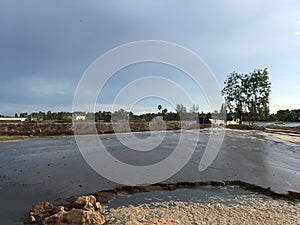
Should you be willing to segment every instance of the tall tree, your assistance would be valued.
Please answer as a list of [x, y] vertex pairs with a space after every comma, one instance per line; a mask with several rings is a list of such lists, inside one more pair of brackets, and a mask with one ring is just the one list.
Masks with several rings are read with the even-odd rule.
[[187, 108], [184, 106], [182, 105], [184, 104], [176, 104], [176, 108], [175, 109], [177, 113], [179, 118], [177, 119], [182, 120], [187, 120], [188, 118]]
[[222, 91], [223, 96], [224, 95], [227, 107], [232, 112], [236, 114], [236, 118], [238, 118], [240, 123], [242, 122], [242, 117], [244, 112], [248, 112], [251, 116], [252, 125], [256, 121], [266, 119], [269, 114], [269, 96], [271, 89], [271, 84], [269, 81], [268, 71], [266, 67], [265, 69], [255, 69], [252, 73], [246, 74], [239, 74], [235, 72], [228, 75], [226, 81], [224, 82], [225, 86]]
[[251, 118], [252, 124], [256, 121], [259, 120], [264, 120], [268, 117], [269, 113], [269, 96], [271, 89], [271, 84], [269, 81], [268, 71], [266, 67], [265, 69], [259, 69], [255, 70], [246, 77], [244, 81], [244, 90], [246, 97], [245, 105], [246, 105], [247, 110], [249, 113]]
[[199, 105], [193, 104], [192, 105], [189, 111], [191, 113], [198, 113], [199, 111]]
[[128, 120], [128, 114], [129, 116], [128, 112], [121, 108], [122, 109], [118, 109], [120, 110], [114, 112], [111, 117], [113, 121], [119, 121]]
[[157, 110], [158, 108], [159, 112], [161, 112], [162, 106], [160, 105], [158, 105]]
[[187, 113], [187, 110], [185, 106], [182, 105], [184, 104], [176, 104], [176, 109], [175, 109], [178, 114], [181, 114], [179, 113], [183, 114]]
[[235, 118], [239, 120], [240, 124], [242, 122], [242, 118], [244, 110], [245, 98], [243, 85], [245, 80], [245, 75], [237, 73], [238, 72], [232, 72], [232, 73], [228, 75], [226, 80], [224, 81], [225, 86], [222, 91], [222, 93], [225, 98], [226, 103], [227, 107], [230, 111], [230, 112], [235, 114]]

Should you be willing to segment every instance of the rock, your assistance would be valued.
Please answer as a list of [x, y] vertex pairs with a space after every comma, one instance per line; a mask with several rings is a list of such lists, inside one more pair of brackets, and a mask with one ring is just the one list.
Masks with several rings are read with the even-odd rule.
[[50, 216], [46, 218], [42, 221], [42, 224], [49, 225], [49, 224], [62, 225], [66, 225], [70, 224], [77, 225], [101, 225], [107, 222], [108, 220], [102, 215], [98, 212], [87, 211], [79, 209], [73, 209], [70, 211], [65, 211], [65, 210], [61, 208], [61, 210], [55, 214]]
[[96, 201], [96, 198], [92, 195], [87, 196], [82, 196], [75, 198], [70, 199], [70, 205], [64, 206], [56, 206], [54, 207], [51, 203], [47, 202], [42, 202], [32, 205], [30, 212], [30, 216], [29, 221], [32, 222], [39, 222], [42, 224], [65, 225], [70, 224], [74, 225], [78, 224], [83, 225], [99, 225], [103, 224], [108, 221], [112, 220], [111, 218], [101, 215], [102, 207], [100, 203]]
[[102, 207], [100, 203], [101, 202], [96, 202], [95, 205], [95, 209], [101, 211], [102, 211]]
[[83, 209], [84, 210], [89, 211], [93, 211], [91, 212], [95, 211], [95, 208], [93, 204], [89, 202], [89, 203], [84, 206]]
[[111, 192], [107, 191], [101, 191], [94, 193], [94, 194], [97, 200], [98, 201], [102, 203], [108, 202], [110, 200], [115, 198], [116, 197], [116, 193]]
[[[45, 217], [50, 215], [50, 211], [54, 208], [52, 204], [48, 202], [38, 202], [40, 203], [33, 204], [30, 210], [30, 216], [36, 217], [41, 218]], [[34, 218], [36, 219], [38, 218]]]
[[75, 198], [74, 204], [78, 206], [83, 208], [85, 206], [91, 204], [89, 205], [94, 205], [96, 202], [96, 198], [92, 195], [88, 195], [90, 196], [81, 196], [76, 199]]
[[77, 208], [82, 209], [88, 211], [102, 211], [102, 208], [100, 202], [97, 202], [96, 197], [92, 195], [88, 195], [90, 196], [81, 196], [75, 199], [72, 203], [76, 209]]
[[29, 220], [32, 224], [32, 222], [36, 222], [36, 220], [34, 216], [30, 216]]

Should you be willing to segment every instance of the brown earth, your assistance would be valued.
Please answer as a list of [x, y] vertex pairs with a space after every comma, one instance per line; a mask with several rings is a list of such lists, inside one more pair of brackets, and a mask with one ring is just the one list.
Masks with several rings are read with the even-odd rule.
[[261, 130], [279, 132], [293, 133], [300, 134], [300, 126], [296, 127], [289, 127], [276, 125], [264, 126], [246, 125], [228, 125], [225, 127], [230, 129], [247, 130]]
[[[114, 127], [109, 123], [96, 123], [96, 127], [94, 123], [79, 123], [74, 125], [70, 123], [38, 123], [34, 124], [24, 123], [7, 123], [5, 124], [0, 124], [0, 135], [13, 136], [57, 136], [64, 135], [83, 134], [94, 134], [96, 129], [98, 134], [110, 133], [123, 132], [139, 132], [153, 130], [166, 130], [191, 129], [195, 129], [211, 127], [211, 125], [206, 125], [194, 124], [190, 125], [170, 124], [154, 124], [142, 123], [130, 123], [129, 127], [127, 123], [119, 123], [114, 125]], [[74, 128], [76, 128], [76, 132], [74, 132]]]
[[[93, 134], [97, 132], [99, 134], [110, 133], [133, 132], [139, 132], [153, 130], [167, 130], [190, 129], [200, 129], [212, 127], [214, 125], [200, 124], [189, 124], [191, 125], [177, 123], [167, 124], [161, 124], [137, 123], [129, 123], [129, 127], [127, 123], [118, 123], [114, 124], [114, 126], [110, 123], [87, 123], [77, 123], [75, 124], [67, 123], [10, 123], [0, 124], [0, 135], [13, 136], [59, 136], [64, 135], [83, 134]], [[276, 132], [280, 132], [295, 133], [300, 134], [300, 127], [286, 127], [275, 125], [265, 127], [261, 126], [241, 125], [227, 125], [227, 128], [231, 129], [246, 130], [260, 130]]]

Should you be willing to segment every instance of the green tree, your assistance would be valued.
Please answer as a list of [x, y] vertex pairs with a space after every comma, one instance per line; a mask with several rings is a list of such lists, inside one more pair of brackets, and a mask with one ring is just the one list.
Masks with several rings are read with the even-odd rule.
[[269, 113], [269, 96], [271, 89], [271, 84], [269, 81], [268, 71], [266, 67], [265, 69], [259, 69], [255, 70], [251, 73], [245, 77], [244, 84], [244, 93], [246, 97], [245, 101], [245, 105], [250, 115], [251, 120], [252, 124], [256, 121], [260, 120], [264, 120], [268, 117]]
[[193, 113], [198, 113], [199, 111], [199, 105], [193, 104], [192, 105], [189, 111], [190, 113], [195, 114]]
[[160, 105], [158, 105], [157, 110], [158, 108], [159, 112], [161, 112], [162, 106]]
[[245, 100], [244, 87], [243, 87], [245, 79], [245, 75], [241, 74], [239, 74], [236, 72], [232, 72], [232, 73], [228, 75], [226, 80], [224, 81], [225, 86], [222, 91], [222, 93], [225, 98], [226, 105], [230, 112], [235, 114], [235, 119], [239, 119], [239, 122], [242, 123], [242, 119], [244, 110]]
[[46, 119], [49, 120], [53, 119], [52, 118], [52, 112], [50, 111], [48, 111], [46, 115]]
[[182, 105], [184, 104], [176, 104], [176, 108], [175, 109], [178, 115], [178, 119], [181, 120], [187, 120], [188, 118], [187, 108], [184, 106]]
[[183, 105], [183, 104], [176, 104], [176, 109], [175, 109], [177, 113], [182, 114], [188, 113], [187, 112], [186, 106], [185, 108]]
[[114, 112], [112, 115], [112, 119], [114, 122], [119, 121], [124, 121], [128, 120], [128, 117], [129, 113], [123, 109], [119, 109], [119, 110]]
[[268, 117], [269, 113], [269, 96], [271, 89], [271, 84], [269, 81], [268, 71], [266, 67], [265, 69], [255, 69], [252, 73], [246, 74], [238, 74], [236, 71], [228, 75], [226, 81], [224, 82], [225, 86], [222, 91], [222, 93], [225, 97], [226, 105], [230, 112], [235, 114], [235, 118], [238, 118], [240, 123], [242, 123], [243, 115], [245, 112], [249, 114], [252, 124], [258, 120], [264, 120]]

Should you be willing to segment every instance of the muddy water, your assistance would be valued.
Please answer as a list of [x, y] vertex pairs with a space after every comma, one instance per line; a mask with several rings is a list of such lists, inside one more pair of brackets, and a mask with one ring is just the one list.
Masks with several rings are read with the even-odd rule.
[[[14, 224], [26, 217], [28, 210], [33, 202], [44, 201], [52, 201], [59, 198], [63, 198], [73, 195], [92, 193], [100, 190], [114, 188], [118, 185], [104, 178], [91, 169], [81, 156], [73, 137], [56, 137], [54, 138], [35, 138], [22, 141], [0, 143], [0, 212], [1, 224]], [[166, 181], [168, 183], [174, 183], [180, 181], [207, 181], [240, 180], [282, 193], [289, 191], [300, 192], [300, 144], [280, 140], [273, 137], [269, 138], [254, 131], [227, 131], [222, 147], [217, 157], [207, 170], [201, 173], [197, 169], [209, 136], [208, 131], [204, 130], [192, 132], [200, 132], [201, 138], [191, 159], [181, 171]], [[113, 134], [101, 135], [101, 139], [105, 145], [115, 157], [125, 162], [135, 165], [147, 165], [164, 159], [171, 153], [178, 142], [180, 135], [180, 131], [169, 131], [164, 140], [154, 151], [145, 152], [145, 154], [137, 154], [121, 144]], [[146, 132], [135, 134], [141, 139], [146, 138], [150, 134]], [[204, 193], [210, 194], [209, 190], [203, 189]], [[127, 134], [122, 134], [123, 138], [127, 138]], [[221, 195], [226, 192], [220, 191]]]
[[112, 200], [108, 204], [104, 204], [109, 208], [107, 209], [123, 206], [145, 204], [143, 203], [162, 202], [169, 201], [198, 202], [203, 204], [216, 203], [223, 203], [227, 205], [232, 204], [239, 204], [236, 200], [240, 196], [245, 196], [249, 198], [255, 197], [259, 197], [267, 199], [268, 197], [255, 192], [252, 192], [237, 186], [214, 187], [212, 186], [202, 186], [204, 187], [190, 188], [180, 188], [175, 190], [169, 191], [164, 190], [162, 191], [144, 192], [132, 194], [127, 194], [119, 196]]

